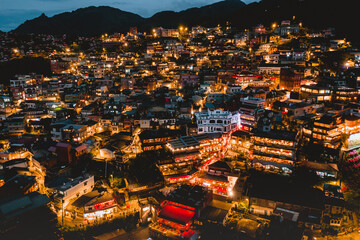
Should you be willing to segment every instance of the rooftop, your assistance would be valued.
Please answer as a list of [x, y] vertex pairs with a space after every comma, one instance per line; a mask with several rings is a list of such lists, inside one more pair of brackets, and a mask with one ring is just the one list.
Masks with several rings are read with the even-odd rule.
[[222, 136], [221, 133], [210, 133], [208, 134], [204, 133], [206, 134], [191, 135], [183, 136], [169, 141], [170, 146], [174, 149], [184, 148], [189, 147], [193, 147], [200, 146], [200, 142], [203, 141], [220, 138]]
[[80, 176], [74, 179], [72, 179], [69, 181], [68, 181], [57, 187], [56, 186], [56, 190], [61, 191], [65, 191], [71, 188], [88, 179], [92, 177], [93, 177], [93, 175], [87, 174]]
[[297, 132], [282, 131], [274, 130], [273, 130], [269, 132], [265, 132], [257, 131], [256, 130], [252, 132], [254, 136], [266, 138], [270, 139], [274, 139], [290, 141], [296, 141]]
[[170, 203], [168, 203], [161, 209], [159, 213], [159, 217], [162, 218], [184, 225], [190, 221], [194, 216], [195, 215], [195, 211], [192, 211], [188, 209], [183, 208], [179, 206], [174, 205]]
[[37, 192], [33, 192], [24, 196], [21, 196], [5, 202], [0, 203], [0, 216], [7, 219], [15, 217], [34, 209], [44, 205], [50, 202], [50, 200], [46, 195], [40, 194]]
[[289, 177], [275, 174], [263, 173], [256, 171], [248, 178], [247, 184], [251, 184], [251, 188], [249, 188], [249, 196], [258, 198], [263, 199], [286, 203], [318, 209], [323, 209], [324, 205], [324, 193], [319, 189], [314, 188], [305, 186], [300, 187], [289, 181]]
[[184, 184], [182, 185], [181, 185], [175, 190], [168, 195], [167, 200], [187, 206], [196, 208], [202, 206], [209, 191], [206, 187], [198, 186], [199, 185], [193, 186]]

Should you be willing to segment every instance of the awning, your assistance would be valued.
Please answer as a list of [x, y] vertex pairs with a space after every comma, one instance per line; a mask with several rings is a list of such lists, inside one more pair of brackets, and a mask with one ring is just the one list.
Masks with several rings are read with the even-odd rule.
[[195, 212], [181, 207], [170, 204], [168, 204], [164, 206], [164, 207], [159, 213], [159, 217], [171, 221], [175, 222], [179, 224], [184, 225], [187, 223], [194, 217], [195, 213]]

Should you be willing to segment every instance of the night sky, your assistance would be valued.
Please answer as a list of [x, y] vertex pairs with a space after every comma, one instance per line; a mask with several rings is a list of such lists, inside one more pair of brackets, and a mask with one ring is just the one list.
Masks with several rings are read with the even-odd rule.
[[[149, 17], [158, 11], [169, 10], [179, 11], [193, 7], [198, 7], [221, 1], [219, 0], [0, 0], [0, 30], [5, 31], [9, 31], [15, 28], [26, 20], [37, 17], [43, 13], [50, 17], [61, 12], [70, 11], [83, 7], [94, 6], [110, 6], [138, 14], [144, 17]], [[255, 0], [242, 0], [246, 3], [252, 2]]]

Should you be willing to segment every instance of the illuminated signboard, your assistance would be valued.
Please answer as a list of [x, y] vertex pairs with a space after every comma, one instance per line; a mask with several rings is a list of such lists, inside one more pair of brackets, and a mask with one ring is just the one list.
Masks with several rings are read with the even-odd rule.
[[360, 146], [360, 133], [355, 133], [357, 134], [351, 134], [348, 139], [348, 148], [352, 148], [358, 146]]

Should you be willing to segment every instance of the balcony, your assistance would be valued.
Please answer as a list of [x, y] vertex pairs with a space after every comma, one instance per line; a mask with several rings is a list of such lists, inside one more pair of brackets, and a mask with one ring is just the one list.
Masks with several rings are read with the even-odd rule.
[[293, 155], [291, 156], [282, 155], [279, 153], [280, 154], [268, 152], [264, 152], [256, 150], [254, 150], [253, 154], [256, 159], [255, 155], [269, 157], [273, 158], [277, 158], [283, 160], [288, 160], [292, 161], [293, 159]]
[[290, 150], [295, 150], [295, 146], [293, 145], [289, 145], [277, 144], [264, 141], [264, 142], [255, 141], [254, 144], [256, 146], [272, 147], [274, 148]]

